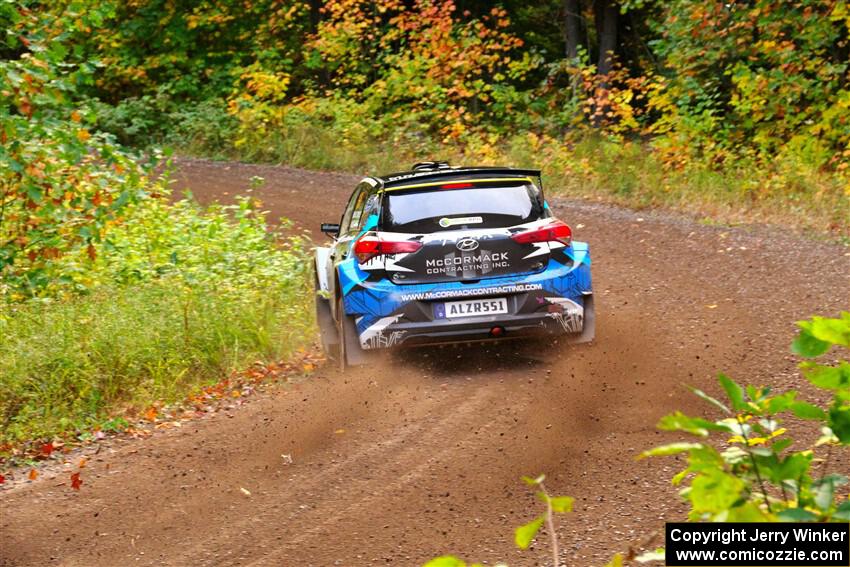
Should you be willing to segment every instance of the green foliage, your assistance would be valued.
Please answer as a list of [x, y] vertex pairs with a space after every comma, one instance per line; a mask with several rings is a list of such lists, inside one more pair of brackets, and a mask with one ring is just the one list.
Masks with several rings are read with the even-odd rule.
[[242, 74], [228, 106], [240, 125], [234, 147], [243, 148], [255, 159], [305, 160], [301, 153], [307, 137], [327, 131], [333, 143], [357, 151], [364, 142], [378, 138], [386, 145], [391, 139], [410, 138], [464, 144], [469, 136], [478, 140], [489, 124], [503, 125], [512, 121], [524, 98], [510, 82], [520, 80], [539, 63], [534, 57], [517, 55], [523, 41], [506, 30], [510, 22], [504, 9], [496, 7], [477, 18], [457, 13], [455, 3], [419, 0], [411, 5], [397, 0], [387, 0], [377, 3], [358, 0], [328, 0], [323, 7], [323, 16], [314, 33], [307, 35], [303, 54], [308, 68], [319, 75], [328, 88], [305, 87], [304, 96], [291, 96], [300, 90], [289, 70], [254, 65]]
[[170, 204], [161, 199], [146, 199], [127, 207], [125, 220], [107, 232], [102, 252], [94, 262], [76, 266], [67, 255], [59, 260], [58, 268], [86, 293], [57, 301], [45, 299], [10, 305], [0, 313], [0, 376], [0, 444], [82, 430], [129, 409], [145, 408], [155, 401], [174, 401], [203, 384], [217, 381], [223, 376], [257, 360], [276, 361], [287, 357], [311, 340], [311, 287], [303, 248], [297, 240], [282, 248], [250, 198], [245, 198], [236, 206], [202, 210], [188, 200]]
[[553, 548], [553, 556], [557, 565], [558, 550], [557, 537], [554, 532], [553, 513], [571, 513], [574, 500], [572, 497], [563, 496], [553, 497], [549, 495], [544, 486], [545, 475], [540, 475], [535, 478], [525, 476], [521, 478], [528, 486], [540, 489], [535, 492], [535, 496], [547, 506], [544, 512], [531, 521], [515, 529], [515, 543], [519, 549], [527, 549], [536, 536], [542, 526], [547, 522], [550, 532], [550, 537]]
[[850, 16], [845, 0], [807, 0], [791, 3], [780, 0], [760, 0], [746, 3], [688, 0], [663, 3], [656, 26], [658, 38], [653, 47], [670, 72], [662, 92], [649, 104], [663, 114], [653, 130], [670, 133], [660, 141], [668, 150], [713, 161], [727, 161], [743, 153], [784, 166], [847, 167], [850, 132], [845, 118], [850, 110], [847, 47]]
[[[769, 388], [743, 387], [722, 373], [718, 380], [729, 401], [729, 406], [695, 388], [695, 393], [727, 416], [715, 422], [684, 415], [680, 411], [664, 417], [659, 423], [659, 429], [683, 432], [707, 439], [713, 432], [725, 433], [727, 447], [721, 450], [709, 443], [673, 443], [645, 451], [641, 457], [687, 453], [688, 467], [674, 477], [673, 482], [678, 484], [691, 475], [690, 485], [680, 492], [691, 505], [690, 520], [697, 521], [845, 521], [850, 517], [850, 505], [845, 491], [848, 479], [845, 475], [827, 472], [834, 448], [850, 446], [850, 365], [843, 360], [832, 366], [805, 362], [800, 365], [807, 381], [833, 395], [831, 403], [827, 409], [797, 399], [798, 391], [789, 391], [773, 395]], [[850, 313], [845, 312], [838, 318], [817, 317], [799, 323], [800, 332], [793, 345], [795, 352], [810, 357], [822, 355], [833, 346], [850, 346]], [[781, 416], [789, 413], [798, 418], [820, 422], [822, 435], [814, 444], [801, 450], [789, 450], [794, 441], [782, 425]], [[826, 457], [819, 457], [823, 447], [827, 448]], [[817, 463], [819, 475], [812, 468]]]
[[276, 240], [276, 232], [269, 230], [258, 201], [247, 196], [237, 198], [237, 204], [230, 206], [214, 205], [203, 211], [191, 201], [183, 199], [172, 204], [162, 199], [149, 199], [128, 208], [127, 220], [109, 233], [104, 252], [89, 273], [93, 279], [121, 284], [132, 284], [158, 279], [167, 279], [179, 285], [205, 291], [213, 290], [238, 296], [255, 286], [260, 287], [299, 281], [305, 271], [301, 261], [303, 247], [300, 239], [289, 239], [280, 246]]
[[[423, 565], [423, 567], [485, 567], [480, 563], [475, 563], [469, 564], [461, 560], [456, 557], [447, 555], [432, 559]], [[506, 567], [506, 564], [498, 563], [493, 566], [496, 567]]]
[[230, 90], [234, 80], [255, 63], [288, 72], [300, 64], [300, 46], [310, 24], [305, 3], [273, 0], [234, 1], [148, 0], [125, 2], [95, 2], [91, 0], [62, 1], [64, 6], [81, 6], [88, 11], [105, 4], [110, 11], [99, 23], [92, 25], [84, 40], [79, 42], [81, 57], [99, 59], [104, 67], [94, 91], [111, 104], [127, 98], [156, 94], [184, 103], [222, 95]]
[[73, 258], [81, 262], [94, 260], [108, 226], [120, 217], [123, 209], [142, 195], [148, 182], [147, 169], [139, 164], [107, 135], [90, 131], [93, 116], [90, 106], [78, 100], [78, 90], [92, 79], [93, 63], [72, 65], [67, 62], [69, 38], [102, 20], [105, 9], [97, 8], [80, 12], [69, 9], [58, 16], [31, 11], [17, 1], [1, 0], [0, 19], [7, 31], [0, 49], [11, 54], [0, 61], [0, 206], [0, 301], [53, 293], [55, 287], [63, 285], [67, 275], [55, 269], [56, 261], [62, 258]]
[[[144, 94], [111, 107], [85, 96], [106, 86], [136, 53], [121, 34], [112, 35], [111, 23], [139, 8], [143, 22], [156, 20], [170, 30], [178, 20], [191, 30], [217, 18], [199, 8], [192, 16], [157, 19], [161, 4], [72, 2], [48, 4], [26, 1], [0, 0], [0, 20], [5, 32], [0, 47], [0, 291], [0, 445], [81, 430], [156, 401], [178, 399], [195, 388], [256, 360], [280, 360], [309, 341], [311, 323], [304, 245], [298, 239], [282, 243], [248, 196], [233, 206], [202, 210], [188, 199], [170, 204], [165, 179], [155, 179], [153, 167], [162, 155], [155, 149], [148, 152], [154, 163], [144, 163], [96, 126], [113, 130], [124, 141], [142, 141], [163, 131], [163, 117], [174, 119], [167, 136], [185, 146], [222, 147], [231, 116], [213, 100], [187, 109], [174, 103], [186, 92], [162, 84], [155, 96]], [[103, 39], [123, 56], [94, 76], [101, 64], [86, 52]], [[163, 60], [144, 59], [150, 70], [169, 61], [170, 40], [158, 45], [165, 51]], [[178, 75], [191, 84], [198, 76]]]
[[535, 537], [545, 521], [545, 517], [541, 515], [530, 522], [516, 528], [514, 540], [517, 547], [521, 549], [527, 549]]
[[831, 346], [837, 345], [850, 347], [850, 313], [842, 313], [841, 319], [831, 319], [820, 317], [813, 317], [811, 321], [803, 321], [798, 323], [801, 328], [799, 335], [792, 345], [792, 350], [799, 355], [810, 358], [816, 357], [826, 353]]
[[227, 112], [226, 101], [215, 98], [205, 99], [196, 104], [186, 105], [165, 94], [126, 98], [114, 105], [98, 102], [93, 104], [96, 125], [100, 130], [114, 135], [120, 143], [137, 147], [154, 149], [159, 146], [170, 146], [180, 148], [181, 152], [203, 154], [212, 157], [224, 157], [234, 154], [233, 145], [238, 124], [235, 118]]

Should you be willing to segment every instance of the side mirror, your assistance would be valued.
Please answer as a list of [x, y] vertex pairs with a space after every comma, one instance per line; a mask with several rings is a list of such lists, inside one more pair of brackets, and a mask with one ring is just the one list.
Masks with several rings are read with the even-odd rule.
[[338, 236], [340, 229], [340, 225], [336, 223], [321, 223], [321, 232], [334, 237]]

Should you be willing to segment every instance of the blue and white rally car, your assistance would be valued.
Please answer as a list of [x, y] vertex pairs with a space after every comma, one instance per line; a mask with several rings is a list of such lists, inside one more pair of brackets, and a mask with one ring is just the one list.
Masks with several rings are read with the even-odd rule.
[[540, 171], [502, 167], [451, 167], [445, 162], [418, 163], [411, 171], [363, 179], [355, 189], [338, 224], [322, 224], [322, 231], [334, 237], [333, 245], [315, 249], [317, 316], [326, 353], [344, 366], [363, 364], [369, 351], [394, 347], [500, 339], [536, 335], [566, 334], [572, 342], [588, 342], [594, 338], [595, 324], [588, 244], [573, 241], [570, 226], [555, 218], [542, 193]]

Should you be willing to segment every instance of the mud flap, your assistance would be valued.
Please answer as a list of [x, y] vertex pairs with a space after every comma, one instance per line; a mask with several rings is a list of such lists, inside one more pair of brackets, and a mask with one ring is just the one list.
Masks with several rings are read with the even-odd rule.
[[342, 299], [338, 299], [338, 308], [339, 320], [336, 327], [338, 330], [337, 334], [339, 338], [339, 364], [341, 370], [345, 370], [345, 368], [365, 365], [372, 361], [375, 357], [375, 353], [363, 349], [360, 343], [358, 332], [353, 318], [345, 313]]
[[343, 324], [346, 328], [344, 335], [346, 343], [345, 348], [346, 364], [349, 366], [361, 366], [369, 363], [375, 354], [365, 350], [361, 347], [354, 322], [350, 316], [344, 315], [344, 320]]
[[315, 248], [315, 275], [314, 279], [315, 289], [315, 298], [316, 320], [319, 328], [321, 344], [324, 352], [330, 359], [336, 359], [339, 355], [339, 333], [333, 318], [331, 302], [325, 297], [329, 291], [327, 277], [326, 264], [329, 260], [330, 248], [320, 248]]
[[595, 317], [594, 296], [591, 294], [584, 296], [583, 328], [581, 333], [568, 341], [572, 344], [590, 343], [595, 337]]
[[317, 324], [319, 328], [321, 344], [324, 352], [329, 358], [335, 358], [338, 356], [339, 340], [337, 329], [332, 316], [330, 302], [317, 294], [315, 299], [316, 305], [316, 316]]

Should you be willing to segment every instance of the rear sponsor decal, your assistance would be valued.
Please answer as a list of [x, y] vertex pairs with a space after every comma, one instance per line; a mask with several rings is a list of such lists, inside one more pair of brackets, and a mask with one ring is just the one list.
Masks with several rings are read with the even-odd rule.
[[508, 267], [508, 252], [481, 252], [483, 253], [460, 256], [453, 256], [442, 258], [426, 260], [426, 274], [453, 274], [467, 270], [473, 270], [484, 273], [490, 272], [494, 269]]
[[514, 285], [495, 286], [479, 288], [472, 288], [448, 290], [431, 291], [407, 294], [400, 294], [401, 301], [405, 302], [409, 301], [442, 299], [481, 296], [495, 294], [518, 293], [543, 289], [542, 284], [512, 284]]
[[444, 217], [439, 220], [439, 225], [444, 228], [447, 228], [451, 226], [471, 224], [478, 224], [483, 223], [483, 218], [479, 216], [472, 216], [468, 217], [460, 217], [454, 218]]

